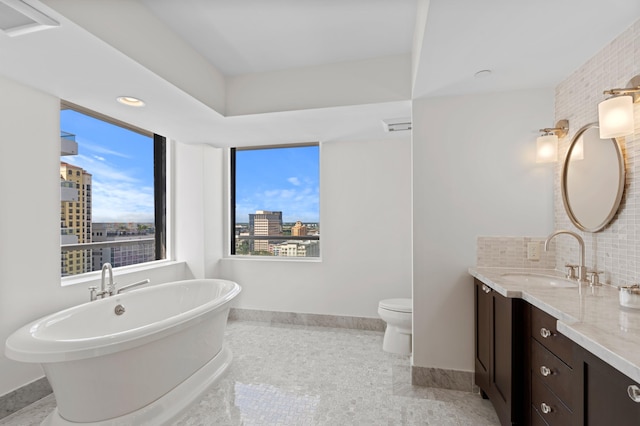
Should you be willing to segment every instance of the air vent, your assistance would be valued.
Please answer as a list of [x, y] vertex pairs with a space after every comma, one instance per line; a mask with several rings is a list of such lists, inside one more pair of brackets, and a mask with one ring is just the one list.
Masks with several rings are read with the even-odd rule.
[[37, 9], [21, 0], [0, 0], [0, 29], [8, 35], [12, 37], [45, 29], [59, 26], [59, 23]]
[[410, 118], [398, 118], [396, 119], [388, 119], [382, 120], [385, 132], [406, 131], [412, 129], [412, 124]]

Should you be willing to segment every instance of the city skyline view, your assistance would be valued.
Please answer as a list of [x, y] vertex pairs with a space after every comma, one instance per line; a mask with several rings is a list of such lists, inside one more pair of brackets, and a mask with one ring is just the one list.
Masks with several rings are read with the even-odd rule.
[[282, 221], [294, 223], [298, 221], [313, 223], [319, 223], [319, 146], [309, 146], [264, 149], [236, 150], [236, 223], [247, 223], [250, 215], [259, 210], [282, 211]]
[[154, 223], [154, 213], [153, 138], [129, 130], [86, 115], [70, 109], [65, 109], [60, 112], [61, 131], [73, 134], [78, 145], [78, 155], [60, 157], [61, 160], [85, 170], [92, 175], [92, 222]]

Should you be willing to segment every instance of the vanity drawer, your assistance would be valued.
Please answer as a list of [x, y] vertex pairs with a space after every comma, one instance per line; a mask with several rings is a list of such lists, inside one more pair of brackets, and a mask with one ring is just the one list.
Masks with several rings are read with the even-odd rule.
[[551, 389], [555, 394], [569, 409], [573, 409], [573, 391], [572, 387], [573, 381], [573, 370], [557, 357], [535, 340], [531, 339], [532, 352], [531, 365], [532, 375]]
[[557, 425], [565, 426], [572, 424], [572, 413], [560, 400], [557, 396], [552, 393], [536, 376], [532, 376], [532, 391], [531, 400], [534, 417], [536, 413], [550, 426]]
[[573, 360], [573, 352], [572, 348], [573, 344], [568, 338], [557, 332], [556, 324], [557, 320], [550, 315], [532, 306], [531, 309], [531, 336], [572, 368]]

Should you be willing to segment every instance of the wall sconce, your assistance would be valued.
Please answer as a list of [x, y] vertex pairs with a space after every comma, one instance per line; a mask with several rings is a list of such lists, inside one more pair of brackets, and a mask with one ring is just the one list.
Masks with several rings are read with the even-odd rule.
[[600, 134], [600, 139], [614, 138], [629, 135], [634, 133], [635, 127], [634, 122], [633, 103], [640, 101], [640, 74], [630, 80], [627, 88], [621, 89], [609, 89], [602, 93], [613, 96], [599, 103], [598, 107]]
[[569, 124], [568, 120], [559, 120], [554, 128], [549, 128], [539, 129], [544, 134], [538, 137], [537, 140], [536, 162], [539, 163], [556, 162], [558, 155], [558, 138], [566, 135], [569, 129]]

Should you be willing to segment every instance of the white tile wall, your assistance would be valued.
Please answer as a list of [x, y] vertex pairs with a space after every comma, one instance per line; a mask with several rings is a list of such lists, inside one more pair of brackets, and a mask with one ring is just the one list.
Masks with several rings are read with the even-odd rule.
[[[603, 230], [597, 233], [589, 233], [578, 230], [570, 221], [564, 210], [560, 188], [560, 178], [563, 161], [573, 135], [584, 125], [598, 120], [597, 111], [597, 104], [606, 98], [602, 91], [613, 88], [626, 87], [629, 80], [640, 72], [640, 20], [634, 24], [556, 87], [556, 101], [555, 114], [556, 120], [567, 119], [571, 122], [568, 136], [560, 140], [559, 155], [560, 160], [555, 167], [554, 194], [554, 221], [556, 229], [567, 229], [579, 233], [586, 241], [586, 266], [606, 272], [601, 277], [604, 281], [617, 286], [640, 282], [640, 118], [640, 104], [635, 104], [636, 130], [635, 134], [618, 140], [625, 154], [627, 176], [624, 195], [620, 209], [610, 224]], [[562, 270], [565, 263], [578, 261], [577, 243], [572, 238], [556, 238], [557, 245], [556, 268]]]
[[[479, 267], [496, 267], [513, 268], [536, 269], [554, 269], [556, 260], [555, 241], [552, 240], [549, 247], [549, 251], [545, 252], [544, 247], [545, 237], [505, 237], [479, 236], [477, 239], [477, 260], [476, 265]], [[531, 260], [527, 259], [527, 247], [530, 242], [538, 244], [540, 252], [540, 260]]]

